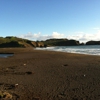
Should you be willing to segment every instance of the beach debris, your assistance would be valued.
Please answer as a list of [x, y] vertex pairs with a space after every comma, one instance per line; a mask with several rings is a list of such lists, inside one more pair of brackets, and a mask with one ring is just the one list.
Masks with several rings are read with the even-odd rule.
[[0, 83], [0, 85], [4, 85], [4, 83]]
[[79, 100], [77, 99], [79, 98], [76, 97], [72, 98], [72, 100]]
[[27, 71], [26, 74], [33, 74], [33, 72], [29, 71]]
[[16, 88], [15, 87], [15, 85], [11, 84], [4, 84], [5, 90], [8, 90]]
[[84, 73], [84, 78], [86, 76]]
[[58, 97], [63, 99], [67, 96], [63, 93], [62, 93], [58, 95]]
[[26, 66], [26, 64], [22, 64], [25, 66]]
[[4, 83], [0, 83], [0, 86], [2, 86], [3, 90], [11, 90], [17, 88], [19, 84], [18, 83], [16, 84], [10, 84]]
[[0, 91], [0, 99], [7, 100], [11, 100], [12, 99], [12, 95], [9, 93], [5, 91]]
[[6, 68], [6, 71], [9, 71], [9, 68]]
[[18, 87], [18, 84], [15, 84], [15, 87]]
[[12, 93], [13, 97], [13, 100], [17, 100], [21, 97], [15, 93]]
[[64, 64], [63, 66], [68, 66], [68, 64]]
[[31, 100], [40, 100], [40, 98], [39, 97], [35, 97]]

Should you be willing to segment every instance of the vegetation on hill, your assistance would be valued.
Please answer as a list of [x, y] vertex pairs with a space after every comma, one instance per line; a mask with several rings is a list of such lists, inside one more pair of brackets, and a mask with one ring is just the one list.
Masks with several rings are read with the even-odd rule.
[[3, 47], [1, 48], [6, 47], [25, 47], [25, 44], [28, 42], [26, 41], [30, 41], [28, 40], [15, 37], [4, 37], [6, 38], [0, 37], [0, 47]]
[[80, 45], [79, 41], [74, 40], [62, 39], [49, 39], [45, 41], [43, 41], [44, 45], [51, 46], [71, 46]]
[[0, 37], [0, 46], [1, 48], [10, 47], [25, 47], [23, 48], [32, 47], [39, 47], [54, 46], [71, 46], [80, 45], [79, 41], [74, 40], [62, 39], [49, 39], [45, 41], [33, 41], [26, 39], [19, 38], [17, 37], [10, 36], [3, 38], [4, 37]]
[[44, 43], [39, 41], [37, 41], [37, 42], [26, 39], [19, 38], [17, 37], [10, 36], [8, 37], [4, 37], [6, 38], [0, 37], [0, 48], [11, 47], [26, 47], [24, 48], [31, 47], [44, 47]]

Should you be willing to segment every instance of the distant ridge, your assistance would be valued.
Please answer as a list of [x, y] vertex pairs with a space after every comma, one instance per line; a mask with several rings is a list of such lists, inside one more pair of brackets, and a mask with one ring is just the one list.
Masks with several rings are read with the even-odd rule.
[[[41, 47], [56, 46], [73, 46], [84, 45], [86, 44], [82, 43], [78, 42], [80, 41], [74, 40], [69, 40], [65, 38], [61, 39], [48, 39], [44, 41], [34, 41], [26, 39], [16, 37], [10, 36], [8, 36], [4, 38], [2, 37], [0, 37], [0, 48], [5, 48], [14, 47], [12, 48], [17, 47], [21, 48], [20, 47], [22, 48], [35, 47]], [[89, 41], [85, 43], [87, 44], [86, 45], [100, 45], [100, 41]]]

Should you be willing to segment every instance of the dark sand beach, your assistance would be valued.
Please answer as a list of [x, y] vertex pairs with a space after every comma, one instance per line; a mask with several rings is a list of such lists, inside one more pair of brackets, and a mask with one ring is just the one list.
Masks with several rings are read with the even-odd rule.
[[[2, 48], [4, 49], [0, 49], [0, 53], [14, 53], [14, 56], [6, 58], [0, 58], [0, 96], [0, 100], [100, 100], [100, 56], [85, 55], [79, 54], [74, 54], [58, 52], [48, 51], [43, 51], [35, 50], [32, 48], [26, 49], [28, 48], [13, 48], [15, 49], [9, 48]], [[1, 96], [5, 92], [9, 94], [10, 95]]]

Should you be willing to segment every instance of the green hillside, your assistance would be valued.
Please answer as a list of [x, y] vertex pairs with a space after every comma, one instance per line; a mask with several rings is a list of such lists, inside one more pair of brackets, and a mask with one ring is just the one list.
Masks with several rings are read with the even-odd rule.
[[13, 47], [21, 47], [25, 48], [32, 47], [40, 47], [55, 46], [71, 46], [80, 45], [79, 41], [74, 40], [62, 39], [50, 39], [43, 41], [34, 41], [26, 39], [24, 39], [16, 37], [10, 36], [8, 36], [4, 38], [2, 37], [0, 37], [0, 48]]

